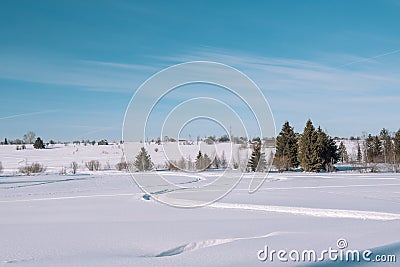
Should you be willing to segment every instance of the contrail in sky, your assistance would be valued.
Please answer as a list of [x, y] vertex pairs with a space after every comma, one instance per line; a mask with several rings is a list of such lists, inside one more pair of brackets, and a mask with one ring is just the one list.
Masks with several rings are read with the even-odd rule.
[[35, 112], [26, 113], [16, 114], [8, 116], [2, 117], [0, 117], [0, 121], [1, 120], [16, 118], [21, 117], [32, 116], [42, 114], [54, 112], [59, 111], [57, 110], [47, 110], [43, 111]]
[[348, 66], [351, 65], [358, 63], [369, 61], [373, 59], [379, 58], [382, 57], [389, 55], [395, 54], [399, 52], [400, 52], [400, 49], [396, 49], [398, 50], [395, 50], [382, 54], [367, 58], [365, 58], [358, 60], [347, 63], [339, 66], [340, 67]]

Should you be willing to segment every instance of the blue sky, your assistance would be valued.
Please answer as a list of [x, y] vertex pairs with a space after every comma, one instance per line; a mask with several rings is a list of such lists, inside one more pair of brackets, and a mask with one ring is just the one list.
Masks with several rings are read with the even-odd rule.
[[0, 11], [0, 138], [16, 139], [31, 129], [46, 140], [102, 139], [120, 140], [124, 112], [134, 92], [148, 77], [173, 64], [194, 60], [210, 60], [230, 65], [245, 73], [257, 83], [269, 101], [278, 130], [286, 119], [300, 132], [309, 117], [332, 135], [342, 136], [361, 135], [363, 131], [377, 133], [384, 127], [396, 132], [400, 127], [400, 30], [400, 0], [379, 1], [140, 1], [2, 1]]

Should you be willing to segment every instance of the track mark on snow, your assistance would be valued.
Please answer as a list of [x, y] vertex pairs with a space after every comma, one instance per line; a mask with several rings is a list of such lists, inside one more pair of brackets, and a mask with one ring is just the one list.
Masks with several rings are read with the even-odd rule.
[[378, 220], [382, 221], [395, 220], [400, 220], [400, 214], [394, 213], [378, 212], [372, 211], [350, 210], [332, 209], [299, 207], [279, 206], [260, 205], [248, 204], [221, 203], [214, 203], [209, 205], [210, 207], [217, 208], [230, 209], [249, 210], [271, 212], [284, 213], [317, 217], [338, 218], [362, 219], [367, 220]]
[[135, 196], [142, 195], [139, 193], [123, 193], [119, 194], [109, 194], [89, 195], [70, 196], [56, 197], [48, 197], [44, 198], [28, 199], [7, 200], [0, 200], [0, 203], [5, 203], [24, 202], [42, 201], [59, 200], [76, 199], [89, 198], [108, 197], [130, 196]]
[[204, 248], [216, 246], [241, 240], [245, 240], [258, 239], [270, 237], [277, 235], [284, 234], [290, 232], [273, 232], [266, 235], [251, 237], [228, 238], [226, 239], [212, 239], [194, 242], [187, 243], [173, 248], [162, 252], [153, 256], [154, 257], [165, 257], [177, 255], [181, 254], [185, 252], [193, 251]]
[[32, 261], [35, 259], [33, 258], [29, 258], [27, 259], [21, 259], [5, 260], [0, 262], [0, 263], [9, 264], [24, 263], [22, 262]]

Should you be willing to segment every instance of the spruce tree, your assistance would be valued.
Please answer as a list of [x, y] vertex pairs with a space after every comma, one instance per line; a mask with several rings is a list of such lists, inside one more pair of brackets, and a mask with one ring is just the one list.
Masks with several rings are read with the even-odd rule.
[[308, 120], [305, 127], [304, 131], [300, 138], [299, 143], [298, 159], [300, 164], [304, 171], [314, 171], [319, 172], [322, 168], [328, 171], [332, 171], [334, 167], [333, 164], [335, 164], [339, 158], [338, 150], [335, 142], [332, 137], [326, 134], [319, 126], [317, 130], [315, 129], [311, 121], [312, 120]]
[[345, 163], [347, 163], [349, 159], [348, 157], [348, 153], [347, 152], [346, 147], [343, 142], [344, 141], [341, 141], [339, 147], [338, 151], [339, 157], [340, 162]]
[[[327, 167], [329, 167], [325, 169], [327, 170], [329, 169], [331, 172], [334, 168], [333, 164], [337, 163], [337, 162], [339, 159], [338, 147], [337, 147], [336, 143], [332, 137], [328, 135], [328, 152], [327, 159], [329, 159], [329, 166], [325, 166]], [[348, 162], [348, 157], [347, 160]]]
[[197, 156], [195, 162], [196, 169], [200, 170], [203, 169], [203, 156], [201, 152], [202, 151], [199, 151]]
[[185, 170], [186, 168], [186, 161], [184, 157], [182, 156], [178, 162], [177, 165], [178, 165], [177, 167], [181, 170]]
[[365, 140], [365, 154], [366, 163], [369, 163], [374, 162], [375, 153], [374, 152], [374, 139], [370, 133], [367, 138]]
[[190, 155], [189, 154], [187, 165], [188, 163], [188, 170], [193, 170], [194, 166], [193, 168], [193, 163]]
[[228, 163], [225, 155], [225, 151], [223, 151], [221, 157], [221, 166], [224, 170], [225, 169], [228, 167]]
[[254, 141], [253, 146], [253, 151], [247, 165], [248, 170], [254, 172], [261, 172], [265, 170], [266, 166], [265, 154], [261, 151], [262, 145], [261, 146], [261, 141], [258, 137], [258, 139]]
[[381, 140], [380, 140], [378, 136], [374, 136], [373, 141], [373, 150], [374, 162], [378, 162], [382, 161], [382, 157], [383, 153]]
[[360, 145], [357, 141], [357, 162], [360, 163], [361, 163], [362, 159], [362, 154]]
[[303, 170], [308, 172], [311, 171], [316, 171], [321, 169], [322, 165], [322, 161], [319, 156], [316, 145], [317, 139], [317, 134], [311, 120], [308, 120], [304, 129], [303, 133], [299, 139], [298, 158], [299, 163]]
[[144, 147], [142, 147], [135, 159], [134, 164], [135, 168], [139, 171], [149, 171], [153, 169], [154, 165], [152, 161], [150, 156]]
[[289, 124], [289, 122], [285, 122], [280, 133], [279, 134], [276, 140], [276, 152], [274, 162], [275, 167], [280, 171], [289, 170], [295, 168], [299, 165], [298, 158], [298, 139], [293, 129]]
[[395, 134], [394, 138], [394, 142], [393, 147], [394, 145], [393, 151], [394, 149], [394, 155], [395, 159], [394, 162], [396, 163], [400, 162], [400, 130], [398, 130]]
[[221, 166], [221, 161], [217, 154], [215, 154], [215, 156], [212, 162], [212, 165], [217, 169], [219, 169]]
[[43, 142], [39, 136], [34, 143], [33, 146], [35, 149], [44, 149], [45, 147], [44, 143]]
[[314, 170], [318, 172], [322, 169], [324, 168], [326, 169], [327, 164], [329, 164], [330, 159], [328, 155], [329, 151], [328, 142], [328, 137], [326, 133], [322, 131], [322, 130], [319, 126], [316, 133], [317, 135], [316, 148], [318, 156], [318, 160]]
[[202, 154], [200, 150], [197, 155], [195, 163], [196, 169], [201, 170], [207, 169], [211, 167], [212, 162], [208, 155], [206, 154]]
[[208, 155], [205, 153], [203, 157], [203, 164], [202, 169], [209, 169], [212, 163], [212, 162]]
[[384, 162], [387, 163], [391, 162], [392, 148], [392, 142], [391, 137], [387, 129], [383, 128], [380, 133], [380, 136], [379, 136], [382, 143], [382, 151], [384, 159]]

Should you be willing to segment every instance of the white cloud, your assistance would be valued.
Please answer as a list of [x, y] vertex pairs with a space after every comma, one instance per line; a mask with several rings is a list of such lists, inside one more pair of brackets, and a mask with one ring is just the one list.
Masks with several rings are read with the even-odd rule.
[[[272, 58], [266, 57], [244, 55], [242, 54], [223, 50], [218, 53], [212, 52], [202, 51], [186, 57], [186, 60], [205, 60], [205, 59], [217, 61], [236, 67], [244, 72], [254, 79], [260, 86], [266, 90], [303, 90], [307, 91], [315, 89], [323, 91], [328, 90], [328, 91], [337, 90], [342, 91], [347, 90], [363, 92], [376, 89], [385, 86], [396, 86], [400, 85], [400, 80], [399, 76], [387, 71], [383, 65], [376, 69], [367, 69], [361, 68], [357, 69], [339, 68], [313, 61], [293, 59]], [[184, 60], [186, 56], [182, 56], [177, 60]]]

